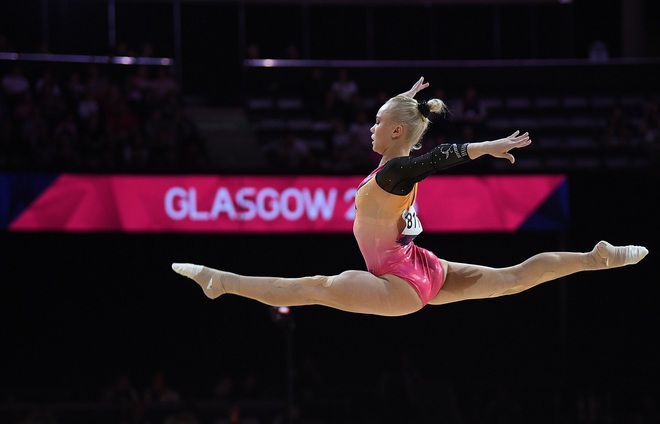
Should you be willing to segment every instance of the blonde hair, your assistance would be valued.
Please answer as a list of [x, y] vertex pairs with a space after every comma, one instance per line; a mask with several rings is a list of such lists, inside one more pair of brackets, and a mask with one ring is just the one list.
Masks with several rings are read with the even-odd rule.
[[[402, 95], [398, 95], [388, 100], [389, 105], [387, 112], [392, 122], [399, 123], [405, 127], [408, 131], [411, 150], [417, 150], [422, 147], [421, 140], [431, 124], [431, 120], [424, 116], [420, 108], [420, 102], [413, 98]], [[447, 111], [447, 106], [442, 100], [435, 98], [426, 101], [426, 105], [430, 113], [441, 113]]]

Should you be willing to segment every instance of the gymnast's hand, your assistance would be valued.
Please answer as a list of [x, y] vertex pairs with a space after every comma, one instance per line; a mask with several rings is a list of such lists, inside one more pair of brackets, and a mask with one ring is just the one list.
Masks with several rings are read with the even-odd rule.
[[467, 150], [470, 158], [475, 159], [480, 156], [485, 155], [490, 155], [494, 157], [508, 159], [511, 163], [515, 163], [515, 158], [509, 151], [515, 148], [520, 148], [528, 146], [532, 140], [527, 132], [520, 134], [520, 131], [515, 131], [513, 134], [507, 137], [491, 141], [478, 142], [468, 144]]
[[400, 94], [400, 95], [413, 98], [418, 92], [428, 87], [429, 86], [429, 82], [424, 83], [424, 77], [422, 76], [409, 90]]

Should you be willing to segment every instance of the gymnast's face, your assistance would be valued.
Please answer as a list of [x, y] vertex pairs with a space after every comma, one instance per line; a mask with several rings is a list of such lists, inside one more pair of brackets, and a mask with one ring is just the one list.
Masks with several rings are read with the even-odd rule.
[[370, 130], [372, 134], [372, 147], [374, 151], [382, 155], [386, 151], [393, 141], [396, 126], [392, 122], [389, 111], [390, 102], [386, 102], [378, 111], [376, 117], [376, 121]]

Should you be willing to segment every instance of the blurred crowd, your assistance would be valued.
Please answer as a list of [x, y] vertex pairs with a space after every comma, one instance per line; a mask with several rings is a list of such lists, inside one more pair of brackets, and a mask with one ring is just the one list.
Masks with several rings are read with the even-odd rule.
[[204, 170], [208, 161], [204, 139], [183, 105], [181, 89], [169, 66], [149, 65], [126, 66], [91, 63], [62, 65], [58, 64], [0, 61], [0, 167], [5, 170], [36, 171], [163, 173]]
[[[625, 158], [624, 166], [633, 166], [658, 160], [660, 148], [660, 94], [633, 95], [629, 100], [613, 94], [607, 99], [607, 105], [590, 108], [588, 99], [581, 108], [563, 109], [558, 95], [554, 109], [547, 108], [547, 116], [533, 104], [507, 112], [505, 103], [511, 99], [502, 96], [484, 97], [477, 86], [468, 82], [463, 88], [451, 92], [443, 87], [435, 87], [419, 94], [419, 99], [438, 98], [444, 101], [448, 108], [445, 114], [433, 118], [421, 150], [412, 154], [420, 154], [439, 144], [448, 142], [457, 143], [503, 137], [516, 129], [530, 132], [535, 140], [534, 149], [543, 148], [552, 155], [563, 155], [568, 160], [559, 162], [569, 170], [576, 155], [585, 155], [585, 146], [590, 149], [598, 167], [604, 166], [605, 158]], [[312, 68], [307, 74], [295, 76], [295, 83], [287, 84], [283, 81], [267, 81], [258, 92], [252, 94], [256, 97], [270, 96], [274, 100], [299, 97], [302, 101], [302, 113], [297, 118], [283, 117], [279, 133], [269, 126], [261, 132], [260, 142], [272, 168], [301, 172], [368, 172], [375, 167], [380, 159], [372, 150], [370, 130], [379, 107], [398, 92], [372, 91], [362, 88], [367, 82], [352, 76], [348, 68]], [[539, 122], [556, 119], [560, 118], [554, 128], [538, 129]], [[538, 162], [539, 168], [544, 166], [543, 153], [536, 149]], [[506, 127], [493, 124], [503, 118], [509, 122]], [[488, 101], [496, 97], [499, 104], [496, 108]], [[272, 122], [272, 116], [267, 116], [265, 122]], [[298, 125], [306, 120], [310, 125]]]
[[[184, 95], [169, 66], [151, 65], [70, 64], [66, 66], [9, 61], [0, 61], [0, 165], [1, 169], [21, 171], [149, 173], [183, 173], [224, 172], [207, 148], [209, 141], [185, 106]], [[290, 97], [299, 101], [299, 107], [281, 111], [281, 127], [259, 127], [263, 120], [246, 106], [245, 111], [255, 131], [260, 154], [267, 166], [258, 172], [363, 173], [374, 168], [380, 158], [372, 151], [370, 130], [378, 108], [395, 93], [386, 91], [368, 92], [349, 70], [312, 68], [306, 75], [295, 79], [296, 87], [282, 87], [283, 81], [275, 80], [249, 84], [261, 90], [251, 95], [277, 99]], [[660, 143], [660, 97], [652, 94], [633, 105], [614, 104], [595, 118], [599, 122], [586, 137], [598, 155], [601, 151], [652, 162], [657, 160]], [[460, 92], [449, 93], [439, 86], [421, 98], [437, 97], [447, 102], [448, 112], [434, 119], [418, 155], [441, 143], [481, 140], [508, 135], [509, 128], [492, 128], [492, 111], [476, 86], [468, 85]], [[583, 144], [571, 146], [571, 136], [577, 130], [565, 128], [562, 149], [583, 148]], [[545, 145], [544, 133], [525, 127], [535, 135], [536, 147]], [[246, 163], [244, 171], [255, 172], [250, 163]], [[267, 119], [273, 121], [276, 117], [267, 109]], [[212, 140], [230, 146], [232, 140]], [[241, 170], [241, 164], [233, 164], [232, 171]]]
[[291, 399], [287, 399], [286, 380], [248, 370], [221, 375], [213, 384], [192, 386], [176, 382], [162, 369], [155, 370], [140, 386], [132, 372], [124, 371], [115, 374], [105, 386], [91, 392], [92, 399], [38, 402], [27, 408], [17, 401], [6, 401], [0, 411], [0, 420], [9, 424], [56, 424], [93, 422], [97, 424], [332, 424], [353, 424], [367, 422], [387, 424], [413, 423], [478, 424], [522, 424], [532, 422], [538, 424], [660, 424], [659, 394], [651, 389], [641, 393], [626, 392], [625, 388], [589, 385], [571, 388], [553, 384], [543, 385], [533, 380], [515, 383], [485, 378], [470, 378], [468, 382], [458, 384], [446, 375], [430, 377], [410, 355], [403, 352], [372, 379], [354, 379], [338, 384], [313, 357], [306, 357], [295, 367]]
[[[272, 169], [284, 169], [290, 172], [326, 172], [335, 173], [368, 172], [379, 164], [380, 157], [372, 151], [371, 129], [380, 106], [397, 93], [382, 89], [372, 93], [363, 89], [358, 79], [346, 68], [331, 69], [315, 67], [302, 76], [293, 78], [297, 82], [289, 84], [284, 81], [265, 81], [253, 95], [257, 97], [270, 96], [273, 100], [291, 98], [300, 100], [300, 110], [287, 110], [288, 116], [282, 118], [282, 122], [293, 122], [292, 126], [284, 123], [284, 128], [268, 128], [259, 133], [259, 141]], [[469, 86], [459, 97], [450, 99], [443, 88], [435, 88], [429, 93], [420, 94], [421, 99], [436, 97], [446, 102], [449, 111], [439, 117], [433, 118], [433, 122], [424, 138], [422, 148], [413, 154], [421, 154], [439, 144], [447, 142], [475, 141], [487, 134], [485, 125], [489, 112], [474, 86]], [[254, 121], [258, 128], [260, 117], [255, 116]], [[296, 119], [305, 124], [296, 126]], [[266, 120], [274, 119], [271, 114]]]

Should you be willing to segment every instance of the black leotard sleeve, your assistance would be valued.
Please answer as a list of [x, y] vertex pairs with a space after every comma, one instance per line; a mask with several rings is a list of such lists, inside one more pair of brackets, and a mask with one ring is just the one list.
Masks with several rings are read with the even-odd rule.
[[415, 157], [412, 156], [395, 158], [386, 163], [383, 168], [379, 170], [375, 177], [378, 184], [381, 188], [390, 193], [398, 195], [406, 195], [413, 189], [414, 184], [422, 180], [435, 172], [469, 161], [470, 159], [467, 153], [467, 148], [468, 142], [460, 145], [454, 144], [442, 144], [425, 154]]

